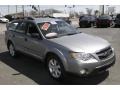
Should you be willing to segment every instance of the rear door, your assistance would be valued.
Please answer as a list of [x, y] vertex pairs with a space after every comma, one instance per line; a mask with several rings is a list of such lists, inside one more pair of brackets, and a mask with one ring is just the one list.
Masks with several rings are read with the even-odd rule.
[[14, 42], [15, 36], [15, 30], [17, 26], [19, 23], [20, 22], [14, 21], [16, 22], [9, 23], [6, 25], [7, 31], [5, 31], [5, 38], [6, 44], [8, 40], [11, 40], [14, 45], [16, 43]]
[[17, 49], [20, 51], [24, 52], [25, 50], [26, 52], [25, 43], [25, 32], [27, 28], [27, 23], [22, 21], [20, 22], [19, 22], [18, 26], [16, 28], [13, 36], [16, 48]]

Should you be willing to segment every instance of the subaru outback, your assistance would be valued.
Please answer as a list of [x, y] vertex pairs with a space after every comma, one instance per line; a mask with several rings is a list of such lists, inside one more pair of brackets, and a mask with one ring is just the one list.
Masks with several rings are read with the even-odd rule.
[[93, 72], [97, 72], [97, 73], [108, 70], [108, 68], [109, 68], [114, 65], [115, 61], [115, 55], [114, 50], [108, 41], [105, 40], [99, 37], [86, 34], [81, 32], [70, 25], [64, 21], [60, 19], [50, 18], [34, 18], [32, 19], [23, 19], [15, 20], [7, 24], [7, 30], [5, 33], [5, 39], [7, 47], [11, 56], [14, 57], [20, 52], [30, 55], [44, 62], [50, 75], [55, 79], [59, 80], [63, 78], [68, 72], [71, 73], [81, 76], [87, 76], [93, 73]]

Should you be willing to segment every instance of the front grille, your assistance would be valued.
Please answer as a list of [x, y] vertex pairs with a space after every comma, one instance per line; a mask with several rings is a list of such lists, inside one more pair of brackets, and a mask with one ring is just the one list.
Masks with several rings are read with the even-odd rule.
[[93, 71], [94, 73], [97, 72], [105, 71], [106, 70], [115, 64], [115, 62], [114, 60], [111, 64], [98, 68], [97, 68]]
[[107, 47], [109, 48], [105, 48], [105, 49], [101, 51], [96, 53], [100, 60], [103, 60], [109, 57], [113, 52], [111, 47]]

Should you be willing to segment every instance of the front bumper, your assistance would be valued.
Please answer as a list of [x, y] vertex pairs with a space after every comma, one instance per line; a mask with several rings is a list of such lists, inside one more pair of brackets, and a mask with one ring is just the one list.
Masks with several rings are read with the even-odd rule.
[[[68, 72], [82, 76], [86, 75], [84, 76], [94, 73], [98, 73], [106, 70], [115, 64], [116, 57], [114, 56], [116, 55], [112, 55], [112, 56], [104, 60], [99, 61], [94, 63], [81, 63], [80, 61], [76, 60], [69, 60], [68, 65], [69, 63], [68, 68]], [[83, 73], [81, 73], [82, 70]]]

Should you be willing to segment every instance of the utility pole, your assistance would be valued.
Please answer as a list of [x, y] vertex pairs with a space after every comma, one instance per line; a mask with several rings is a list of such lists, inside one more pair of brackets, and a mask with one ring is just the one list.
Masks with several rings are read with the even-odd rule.
[[16, 6], [16, 18], [17, 16], [17, 4]]
[[38, 5], [38, 12], [40, 18], [40, 5]]
[[24, 5], [22, 5], [23, 16], [24, 18], [24, 13], [25, 9], [24, 11]]
[[16, 6], [16, 14], [17, 12], [17, 4]]
[[101, 15], [104, 15], [104, 5], [101, 5]]
[[65, 7], [64, 10], [65, 13], [67, 13], [66, 10], [67, 5], [63, 6]]
[[102, 15], [104, 15], [104, 5], [102, 5]]
[[9, 10], [10, 6], [8, 4], [8, 13], [9, 15]]
[[100, 15], [104, 15], [104, 5], [101, 5], [99, 6], [100, 10]]

